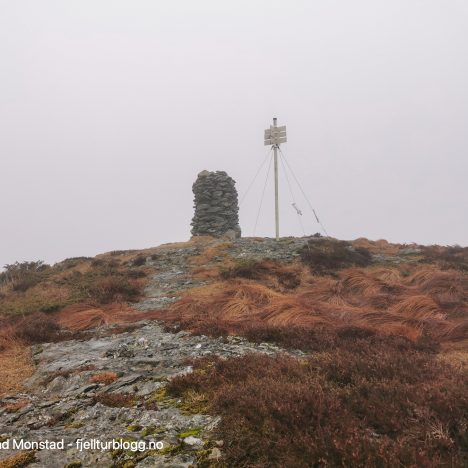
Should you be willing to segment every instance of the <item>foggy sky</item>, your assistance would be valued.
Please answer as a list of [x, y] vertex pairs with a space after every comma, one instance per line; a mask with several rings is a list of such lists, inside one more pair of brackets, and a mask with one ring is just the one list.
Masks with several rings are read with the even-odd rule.
[[[263, 145], [263, 132], [275, 115], [288, 129], [288, 142], [282, 149], [330, 235], [344, 239], [364, 237], [394, 241], [467, 245], [468, 171], [468, 3], [464, 0], [383, 0], [228, 1], [89, 0], [0, 0], [0, 264], [37, 259], [53, 262], [69, 257], [94, 254], [117, 249], [142, 248], [188, 239], [193, 207], [192, 184], [200, 170], [226, 170], [235, 180], [241, 197], [268, 151]], [[252, 236], [266, 170], [266, 166], [240, 208], [242, 234]], [[281, 235], [302, 235], [285, 179], [280, 178]], [[273, 189], [271, 175], [255, 235], [274, 236]], [[321, 230], [298, 189], [293, 187], [307, 235]]]

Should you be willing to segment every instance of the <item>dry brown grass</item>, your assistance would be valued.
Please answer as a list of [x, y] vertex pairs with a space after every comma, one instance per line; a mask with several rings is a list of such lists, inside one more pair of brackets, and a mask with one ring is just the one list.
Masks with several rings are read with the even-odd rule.
[[[271, 279], [282, 267], [275, 263], [269, 274], [267, 261], [255, 270], [255, 280], [239, 278], [216, 282], [209, 285], [189, 291], [167, 311], [159, 313], [159, 318], [182, 323], [185, 328], [201, 331], [205, 323], [211, 330], [216, 322], [224, 331], [235, 333], [241, 323], [310, 327], [325, 325], [333, 327], [349, 326], [370, 327], [385, 335], [402, 335], [414, 341], [427, 334], [447, 346], [451, 343], [460, 349], [468, 337], [468, 275], [456, 270], [442, 271], [433, 266], [404, 265], [400, 267], [390, 267], [347, 268], [336, 273], [334, 277], [313, 275], [303, 270], [300, 274], [302, 284], [295, 290], [280, 289]], [[285, 271], [292, 267], [285, 265]]]
[[12, 340], [8, 343], [4, 342], [5, 347], [4, 351], [0, 351], [0, 396], [21, 391], [24, 381], [32, 375], [34, 371], [34, 368], [29, 347], [18, 341]]
[[111, 384], [112, 383], [118, 379], [118, 375], [114, 372], [108, 371], [104, 371], [106, 372], [101, 372], [94, 375], [89, 379], [90, 383], [101, 383], [107, 385]]
[[205, 281], [208, 280], [214, 280], [218, 278], [219, 276], [219, 268], [217, 267], [197, 267], [199, 268], [194, 268], [191, 273], [194, 279]]
[[194, 256], [190, 258], [189, 263], [192, 267], [203, 267], [213, 261], [216, 257], [220, 257], [220, 260], [224, 261], [224, 262], [229, 260], [229, 255], [228, 257], [227, 251], [232, 247], [232, 243], [228, 242], [224, 242], [213, 245], [209, 245], [203, 249], [199, 255]]
[[30, 451], [26, 452], [21, 452], [0, 461], [0, 468], [22, 468], [27, 466], [32, 463], [36, 460], [35, 453], [34, 451]]
[[107, 325], [120, 324], [128, 324], [144, 320], [149, 320], [155, 318], [156, 314], [151, 312], [137, 312], [125, 303], [115, 303], [99, 305], [84, 303], [79, 303], [67, 307], [55, 315], [57, 322], [61, 328], [77, 332], [85, 330], [89, 330]]
[[353, 246], [368, 249], [371, 253], [376, 254], [397, 255], [404, 246], [401, 244], [392, 244], [387, 241], [382, 239], [375, 241], [370, 240], [366, 238], [359, 238], [351, 242]]
[[20, 410], [29, 404], [29, 400], [25, 399], [21, 399], [6, 405], [5, 404], [4, 409], [9, 413], [14, 413]]

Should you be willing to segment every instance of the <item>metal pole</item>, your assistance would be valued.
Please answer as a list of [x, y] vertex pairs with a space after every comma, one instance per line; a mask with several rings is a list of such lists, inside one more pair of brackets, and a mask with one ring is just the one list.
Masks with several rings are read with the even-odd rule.
[[[276, 143], [273, 147], [274, 151], [274, 162], [275, 184], [275, 220], [276, 236], [276, 240], [279, 241], [279, 207], [278, 184], [278, 165], [277, 152], [278, 146]], [[277, 127], [277, 118], [273, 118], [273, 127]]]

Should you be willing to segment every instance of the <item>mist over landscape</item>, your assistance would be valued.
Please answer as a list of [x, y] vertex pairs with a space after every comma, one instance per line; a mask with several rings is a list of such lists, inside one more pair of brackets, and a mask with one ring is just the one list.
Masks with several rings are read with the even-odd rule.
[[[0, 264], [39, 259], [52, 263], [64, 258], [119, 249], [150, 247], [166, 242], [188, 239], [193, 207], [192, 185], [201, 170], [225, 170], [235, 181], [242, 196], [268, 150], [263, 145], [263, 133], [275, 115], [288, 129], [288, 142], [282, 148], [329, 233], [336, 238], [384, 238], [390, 241], [466, 245], [468, 196], [467, 126], [468, 122], [468, 5], [462, 1], [397, 1], [257, 2], [43, 1], [2, 2], [0, 6], [0, 194], [2, 218]], [[244, 236], [252, 236], [263, 183], [261, 176], [240, 207], [240, 223]], [[281, 235], [302, 235], [284, 179], [280, 178]], [[273, 188], [270, 179], [256, 235], [274, 236]], [[297, 197], [307, 235], [321, 230], [299, 192]]]
[[52, 0], [0, 1], [0, 468], [183, 468], [468, 467], [468, 157], [468, 3], [462, 0], [248, 1]]

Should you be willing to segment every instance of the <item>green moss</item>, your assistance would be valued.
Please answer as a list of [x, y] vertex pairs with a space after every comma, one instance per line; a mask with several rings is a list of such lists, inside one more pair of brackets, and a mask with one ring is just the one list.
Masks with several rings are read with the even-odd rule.
[[[122, 456], [125, 455], [128, 457], [133, 457], [139, 452], [127, 451], [126, 451], [122, 449], [117, 449], [112, 451], [111, 452], [111, 456], [114, 460], [117, 459]], [[132, 437], [120, 437], [115, 439], [116, 441], [123, 442], [134, 442], [136, 439]]]
[[185, 393], [180, 401], [177, 401], [176, 406], [182, 414], [187, 415], [199, 414], [208, 413], [209, 405], [207, 396], [201, 393], [190, 391]]
[[173, 455], [181, 451], [182, 447], [182, 445], [178, 444], [180, 445], [169, 445], [160, 450], [157, 450], [156, 453], [160, 455], [169, 455], [167, 454]]
[[136, 432], [141, 430], [142, 428], [142, 426], [138, 425], [130, 425], [126, 427], [128, 428], [127, 429], [132, 432]]
[[65, 428], [72, 429], [77, 429], [82, 427], [85, 425], [81, 422], [72, 422], [70, 423], [65, 425]]
[[150, 425], [142, 430], [140, 434], [142, 437], [146, 437], [146, 436], [164, 433], [166, 431], [162, 428], [160, 428], [153, 425]]
[[130, 461], [126, 461], [122, 466], [122, 468], [133, 468], [137, 465], [136, 464], [134, 461], [128, 460]]
[[174, 405], [176, 405], [177, 401], [173, 398], [172, 398], [168, 395], [165, 385], [154, 392], [152, 394], [146, 401], [149, 402], [153, 402], [164, 403]]
[[188, 431], [183, 432], [178, 435], [181, 438], [185, 438], [191, 436], [195, 436], [199, 434], [202, 430], [202, 428], [196, 427], [198, 428], [193, 428], [188, 430]]
[[14, 297], [3, 300], [0, 306], [0, 314], [5, 315], [26, 315], [38, 311], [49, 312], [58, 310], [73, 302], [71, 301], [65, 301], [61, 302], [45, 300], [45, 299], [37, 297], [32, 297], [16, 296]]
[[165, 382], [167, 381], [167, 377], [160, 375], [156, 376], [153, 376], [149, 379], [155, 382]]
[[64, 468], [78, 468], [82, 467], [82, 462], [78, 460], [74, 461], [72, 461], [64, 466]]

